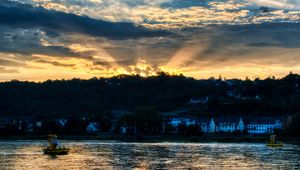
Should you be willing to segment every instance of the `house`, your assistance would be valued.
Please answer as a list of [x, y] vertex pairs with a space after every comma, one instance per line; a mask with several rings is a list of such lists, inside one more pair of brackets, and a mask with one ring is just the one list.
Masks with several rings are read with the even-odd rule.
[[181, 125], [181, 120], [177, 118], [174, 118], [170, 120], [169, 124], [173, 127], [178, 127], [179, 125], [180, 123]]
[[119, 130], [120, 133], [123, 134], [136, 134], [137, 132], [136, 126], [132, 127], [133, 126], [129, 126], [123, 125], [125, 126], [121, 126]]
[[169, 120], [169, 124], [173, 126], [173, 127], [177, 127], [180, 125], [178, 124], [183, 124], [187, 126], [194, 125], [197, 123], [195, 119], [191, 118], [173, 118]]
[[261, 99], [262, 98], [258, 95], [256, 95], [255, 98], [255, 100], [260, 101]]
[[234, 117], [219, 117], [217, 118], [202, 118], [198, 119], [199, 126], [201, 127], [201, 131], [205, 133], [209, 133], [224, 132], [230, 132], [230, 133], [238, 130], [241, 131], [242, 131], [245, 129], [245, 125], [243, 120], [242, 118]]
[[234, 132], [235, 130], [236, 124], [233, 122], [222, 122], [218, 124], [218, 132]]
[[213, 124], [212, 121], [214, 122], [214, 121], [213, 119], [207, 118], [200, 118], [199, 120], [198, 118], [198, 123], [200, 127], [202, 132], [207, 133], [210, 131], [211, 131], [210, 128], [210, 124], [212, 123], [212, 127], [213, 125], [214, 127], [214, 123]]
[[208, 96], [207, 96], [203, 98], [195, 99], [191, 98], [189, 102], [187, 103], [192, 104], [206, 104], [208, 101]]
[[229, 132], [231, 133], [235, 131], [243, 131], [245, 127], [244, 128], [244, 123], [242, 118], [238, 118], [237, 116], [228, 116], [224, 117], [219, 117], [217, 121], [217, 125], [216, 130], [218, 132]]
[[202, 100], [200, 99], [194, 99], [192, 97], [188, 103], [191, 104], [198, 104], [202, 103]]
[[66, 124], [67, 122], [67, 120], [65, 119], [57, 119], [55, 120], [58, 125], [63, 128]]
[[216, 124], [214, 120], [214, 118], [212, 118], [209, 124], [208, 133], [215, 133], [216, 131]]
[[199, 120], [198, 118], [198, 123], [200, 127], [202, 132], [207, 133], [215, 133], [216, 131], [216, 124], [214, 118], [200, 118]]
[[20, 122], [16, 124], [18, 126], [18, 130], [20, 131], [24, 131], [25, 132], [30, 133], [34, 132], [35, 124], [33, 120], [29, 119], [23, 119], [18, 121]]
[[126, 134], [128, 131], [128, 127], [124, 126], [120, 127], [120, 133], [122, 134]]
[[194, 125], [198, 124], [197, 120], [193, 118], [177, 117], [178, 118], [174, 118], [166, 119], [163, 125], [163, 133], [165, 130], [165, 124], [170, 125], [173, 129], [173, 133], [177, 133], [179, 129], [179, 125], [181, 125], [182, 124], [187, 126]]
[[258, 117], [256, 118], [252, 118], [247, 125], [247, 129], [249, 134], [272, 134], [274, 133], [274, 129], [283, 129], [283, 124], [281, 119], [280, 118], [272, 117]]
[[36, 126], [37, 128], [41, 128], [42, 127], [42, 123], [43, 122], [40, 121], [36, 122]]
[[[244, 130], [248, 130], [249, 134], [273, 134], [275, 129], [282, 129], [290, 124], [292, 118], [287, 118], [284, 122], [282, 117], [253, 117], [245, 119], [240, 116], [222, 116], [218, 117], [204, 118], [193, 119], [195, 118], [182, 117], [168, 118], [165, 123], [170, 125], [175, 128], [174, 132], [178, 132], [178, 128], [180, 124], [184, 124], [188, 126], [196, 124], [200, 126], [202, 132], [207, 133], [216, 133], [221, 132], [230, 133], [238, 131], [243, 132]], [[164, 130], [164, 123], [163, 128]]]
[[186, 119], [182, 122], [187, 126], [193, 125], [197, 124], [196, 120], [194, 119]]
[[91, 122], [91, 124], [90, 122], [86, 128], [86, 132], [89, 133], [98, 133], [100, 131], [100, 127], [99, 123], [95, 122]]
[[243, 132], [245, 130], [245, 126], [244, 122], [242, 118], [241, 117], [237, 126], [236, 130]]
[[25, 125], [23, 130], [26, 132], [31, 133], [34, 131], [34, 123], [32, 121], [28, 120], [26, 122], [25, 120]]

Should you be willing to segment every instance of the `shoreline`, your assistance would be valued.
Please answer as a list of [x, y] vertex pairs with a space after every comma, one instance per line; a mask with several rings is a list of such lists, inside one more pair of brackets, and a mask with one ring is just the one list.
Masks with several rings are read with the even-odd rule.
[[[193, 143], [215, 142], [228, 143], [245, 143], [243, 142], [252, 143], [265, 143], [269, 141], [269, 136], [225, 136], [212, 135], [206, 136], [192, 136], [186, 137], [188, 136], [170, 135], [137, 135], [133, 136], [121, 135], [102, 135], [96, 136], [82, 135], [84, 136], [78, 135], [70, 135], [66, 136], [62, 135], [58, 136], [59, 140], [71, 140], [82, 141], [86, 140], [103, 141], [107, 141], [132, 142], [150, 143], [171, 142], [179, 142], [186, 143], [184, 142]], [[23, 136], [1, 136], [0, 141], [15, 140], [46, 140], [48, 136], [39, 136], [25, 135]], [[280, 139], [283, 143], [300, 145], [300, 137], [280, 137]]]

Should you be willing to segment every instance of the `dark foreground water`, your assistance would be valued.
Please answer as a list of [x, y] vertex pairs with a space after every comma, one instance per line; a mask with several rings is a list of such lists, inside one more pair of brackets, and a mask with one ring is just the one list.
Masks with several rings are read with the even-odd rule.
[[265, 146], [265, 144], [239, 143], [202, 143], [198, 144], [192, 143], [130, 143], [108, 142], [84, 141], [85, 142], [67, 141], [62, 141], [63, 144], [71, 148], [70, 153], [64, 156], [51, 157], [42, 153], [42, 149], [46, 146], [46, 142], [42, 141], [0, 141], [0, 169], [24, 169], [28, 170], [37, 169], [82, 169], [154, 169], [215, 169], [295, 169], [300, 168], [300, 146], [287, 144], [281, 148], [270, 148]]

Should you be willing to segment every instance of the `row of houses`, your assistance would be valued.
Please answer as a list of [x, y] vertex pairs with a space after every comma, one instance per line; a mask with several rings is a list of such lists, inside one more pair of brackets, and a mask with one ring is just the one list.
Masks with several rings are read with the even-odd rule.
[[[256, 117], [246, 118], [242, 116], [236, 116], [208, 117], [198, 118], [187, 116], [180, 117], [176, 111], [176, 114], [163, 114], [165, 118], [162, 127], [162, 133], [166, 132], [164, 126], [168, 125], [176, 129], [172, 132], [177, 133], [179, 128], [182, 123], [187, 126], [194, 125], [198, 125], [199, 129], [204, 133], [230, 133], [239, 131], [242, 132], [247, 132], [250, 134], [273, 134], [276, 129], [284, 129], [291, 122], [290, 117]], [[43, 123], [42, 121], [19, 120], [20, 121], [15, 120], [5, 119], [0, 120], [0, 131], [5, 129], [9, 125], [13, 124], [20, 130], [30, 133], [30, 132], [34, 132], [35, 129], [42, 127]], [[98, 122], [88, 122], [85, 127], [87, 133], [91, 133], [96, 134], [102, 131]], [[122, 133], [127, 133], [130, 128], [134, 134], [137, 132], [136, 127], [121, 126], [119, 132]], [[67, 121], [66, 119], [57, 119], [56, 122], [62, 128], [66, 125]], [[112, 129], [109, 131], [113, 131], [115, 127], [114, 121], [112, 121]]]
[[[238, 99], [239, 100], [250, 100], [261, 101], [261, 97], [259, 95], [251, 96], [243, 96], [239, 93], [234, 92], [232, 91], [228, 91], [227, 94], [227, 96]], [[204, 96], [206, 97], [194, 98], [190, 98], [190, 100], [186, 103], [188, 104], [195, 105], [199, 105], [208, 103], [209, 99], [210, 100], [209, 96]]]
[[178, 128], [181, 123], [187, 126], [192, 125], [198, 125], [203, 133], [219, 133], [221, 132], [230, 133], [238, 131], [242, 132], [246, 131], [250, 134], [273, 134], [276, 129], [282, 130], [288, 123], [289, 118], [277, 117], [258, 117], [246, 118], [235, 116], [237, 117], [228, 117], [194, 118], [182, 117], [166, 118], [165, 123], [170, 125], [176, 129]]
[[[15, 127], [16, 130], [25, 132], [30, 133], [34, 132], [36, 130], [41, 129], [44, 123], [43, 121], [34, 121], [29, 119], [25, 119], [19, 120], [7, 118], [0, 118], [0, 132], [8, 130], [11, 127]], [[100, 132], [100, 124], [97, 122], [89, 122], [85, 128], [87, 133], [96, 133]], [[66, 119], [55, 119], [54, 121], [60, 128], [64, 128], [66, 124], [69, 121]]]

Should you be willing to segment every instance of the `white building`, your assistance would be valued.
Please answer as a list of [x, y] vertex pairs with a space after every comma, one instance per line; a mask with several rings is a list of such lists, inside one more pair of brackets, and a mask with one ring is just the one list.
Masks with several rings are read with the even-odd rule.
[[241, 117], [237, 126], [237, 129], [235, 130], [241, 131], [241, 132], [245, 130], [245, 125], [242, 118]]
[[201, 118], [197, 119], [187, 118], [171, 118], [168, 122], [169, 125], [176, 128], [176, 133], [178, 129], [177, 129], [180, 124], [184, 124], [188, 126], [191, 125], [198, 124], [200, 127], [202, 132], [207, 133], [217, 133], [221, 132], [230, 133], [237, 131], [243, 132], [246, 128], [248, 130], [249, 134], [272, 134], [274, 133], [274, 129], [283, 129], [283, 122], [281, 118], [271, 117], [252, 117], [251, 120], [246, 120], [239, 116], [222, 116], [224, 117], [208, 118]]
[[176, 118], [170, 120], [170, 125], [173, 127], [178, 127], [181, 122], [181, 120]]
[[89, 123], [89, 124], [86, 128], [87, 133], [96, 133], [100, 131], [100, 128], [99, 123], [95, 122], [93, 122]]
[[197, 124], [197, 121], [195, 119], [189, 118], [172, 118], [166, 123], [172, 126], [172, 127], [176, 129], [174, 129], [175, 131], [173, 132], [177, 133], [178, 132], [178, 128], [180, 124], [182, 124], [188, 126]]
[[124, 126], [123, 125], [120, 129], [120, 133], [122, 134], [126, 134], [128, 130], [128, 127]]
[[214, 120], [214, 118], [212, 118], [209, 124], [208, 133], [215, 133], [217, 128], [216, 129], [216, 124]]
[[64, 127], [66, 125], [67, 121], [66, 119], [56, 119], [57, 124], [61, 127]]
[[204, 118], [200, 118], [202, 119], [198, 119], [198, 123], [200, 127], [202, 132], [207, 133], [210, 131], [210, 126], [211, 120], [212, 120], [214, 119]]
[[184, 121], [185, 125], [190, 126], [191, 125], [195, 125], [197, 123], [196, 120], [192, 119], [187, 119]]
[[187, 118], [173, 118], [169, 121], [169, 125], [170, 124], [174, 127], [178, 127], [180, 123], [181, 124], [186, 124], [184, 125], [188, 126], [196, 124], [196, 120], [195, 119]]
[[235, 123], [227, 122], [222, 122], [218, 124], [218, 128], [219, 132], [234, 132], [236, 129], [236, 124]]
[[36, 122], [36, 127], [41, 128], [42, 126], [42, 122], [40, 121], [38, 122]]
[[205, 133], [209, 133], [224, 132], [233, 132], [239, 130], [239, 131], [243, 131], [245, 128], [244, 122], [242, 118], [232, 117], [227, 118], [229, 117], [224, 118], [218, 118], [217, 119], [213, 118], [210, 119], [206, 118], [200, 118], [198, 121], [199, 126], [201, 127], [201, 131]]
[[214, 120], [214, 118], [200, 118], [202, 119], [198, 119], [198, 123], [200, 127], [202, 132], [207, 133], [215, 133], [216, 131], [216, 124]]
[[192, 104], [206, 104], [208, 101], [208, 96], [205, 96], [207, 97], [195, 99], [191, 98], [189, 102], [187, 103]]
[[259, 118], [253, 121], [250, 121], [247, 125], [247, 127], [249, 134], [272, 134], [274, 133], [274, 129], [283, 129], [283, 124], [281, 120], [279, 119], [269, 118]]
[[218, 118], [217, 128], [217, 132], [231, 132], [229, 133], [236, 131], [243, 131], [245, 127], [244, 128], [244, 123], [241, 117], [240, 119], [237, 117], [228, 117], [228, 116], [226, 117]]

